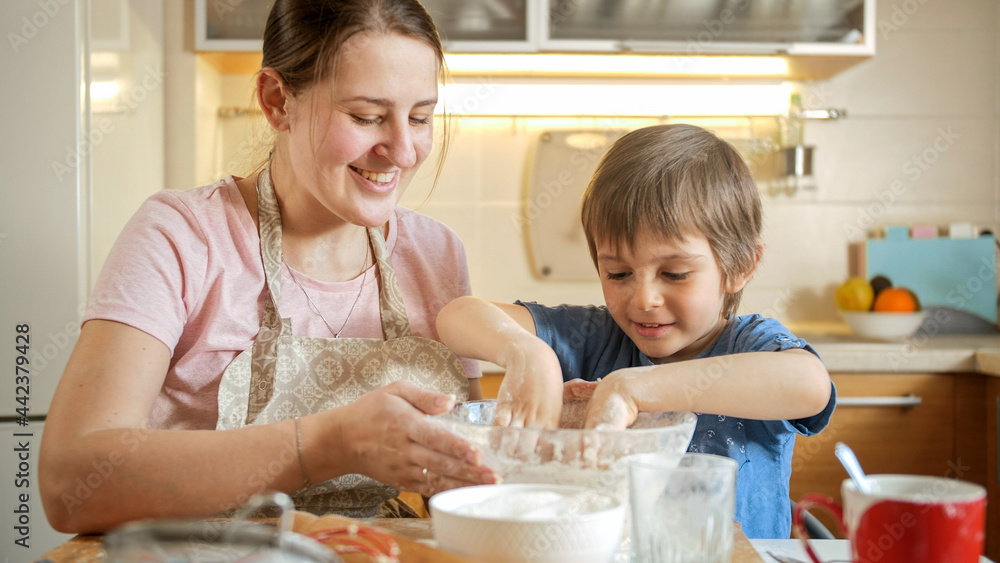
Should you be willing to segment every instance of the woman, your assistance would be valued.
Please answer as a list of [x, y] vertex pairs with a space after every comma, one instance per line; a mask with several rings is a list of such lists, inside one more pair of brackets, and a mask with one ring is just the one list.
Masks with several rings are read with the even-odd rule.
[[433, 22], [416, 0], [278, 0], [265, 27], [263, 67], [257, 77], [257, 101], [277, 137], [267, 164], [259, 173], [184, 192], [165, 191], [150, 197], [123, 231], [98, 281], [77, 343], [54, 397], [41, 450], [40, 483], [47, 515], [54, 528], [68, 532], [97, 532], [139, 517], [203, 517], [229, 511], [263, 489], [294, 493], [298, 508], [367, 517], [391, 508], [399, 488], [427, 495], [457, 486], [493, 481], [475, 448], [428, 421], [426, 416], [448, 411], [459, 397], [479, 398], [478, 368], [435, 342], [434, 317], [445, 302], [469, 291], [464, 251], [455, 234], [436, 222], [395, 205], [431, 148], [433, 114], [443, 53]]

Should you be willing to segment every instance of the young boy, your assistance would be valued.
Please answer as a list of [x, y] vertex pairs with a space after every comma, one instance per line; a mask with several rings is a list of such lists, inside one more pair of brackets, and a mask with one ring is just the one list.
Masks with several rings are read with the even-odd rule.
[[757, 315], [735, 316], [741, 293], [760, 260], [762, 212], [758, 189], [744, 160], [732, 146], [700, 127], [679, 124], [648, 127], [627, 134], [614, 143], [597, 167], [583, 198], [582, 221], [590, 251], [599, 272], [606, 306], [545, 306], [534, 303], [496, 304], [470, 297], [455, 299], [440, 312], [437, 321], [439, 335], [458, 355], [491, 361], [507, 369], [498, 398], [498, 425], [556, 427], [564, 398], [590, 398], [585, 425], [623, 428], [632, 423], [639, 411], [695, 411], [699, 418], [689, 451], [729, 456], [739, 462], [736, 517], [750, 538], [788, 538], [790, 533], [789, 481], [795, 434], [812, 435], [826, 427], [835, 405], [835, 389], [815, 350], [776, 321]]

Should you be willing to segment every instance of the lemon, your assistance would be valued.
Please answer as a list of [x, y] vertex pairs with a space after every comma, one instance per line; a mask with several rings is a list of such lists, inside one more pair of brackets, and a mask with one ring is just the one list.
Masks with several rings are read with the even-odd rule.
[[859, 277], [852, 277], [836, 288], [834, 298], [839, 309], [847, 311], [869, 311], [872, 305], [874, 298], [874, 292], [870, 283], [864, 279]]

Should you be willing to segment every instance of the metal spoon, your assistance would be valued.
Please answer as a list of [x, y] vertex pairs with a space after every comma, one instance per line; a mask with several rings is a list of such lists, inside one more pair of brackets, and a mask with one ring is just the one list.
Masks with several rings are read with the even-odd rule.
[[859, 491], [865, 494], [871, 494], [871, 487], [863, 470], [855, 454], [851, 448], [842, 442], [838, 442], [835, 447], [835, 454], [846, 470], [849, 475], [856, 485]]

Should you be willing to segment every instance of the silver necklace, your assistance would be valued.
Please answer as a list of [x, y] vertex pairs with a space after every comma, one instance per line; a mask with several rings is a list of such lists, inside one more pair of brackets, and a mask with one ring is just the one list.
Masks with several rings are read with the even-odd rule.
[[364, 288], [367, 276], [367, 264], [370, 253], [370, 244], [366, 250], [366, 255], [363, 263], [364, 273], [359, 291], [344, 321], [339, 330], [335, 330], [328, 321], [316, 305], [309, 294], [304, 287], [298, 280], [290, 266], [282, 258], [282, 262], [288, 270], [291, 278], [296, 285], [301, 289], [311, 310], [318, 316], [333, 334], [334, 338], [338, 338], [346, 326], [359, 300]]
[[[291, 268], [282, 257], [282, 263], [288, 269], [290, 277], [303, 293], [311, 310], [318, 316], [333, 334], [334, 338], [338, 338], [346, 326], [359, 300], [364, 288], [367, 277], [367, 273], [368, 269], [367, 264], [371, 252], [370, 241], [366, 246], [366, 254], [363, 263], [363, 270], [364, 272], [360, 289], [342, 325], [339, 330], [335, 330], [316, 305], [309, 294], [304, 287], [299, 281]], [[262, 174], [269, 171], [270, 159], [268, 165], [265, 169], [258, 174], [256, 184], [256, 190], [259, 195], [260, 189], [260, 179]]]

